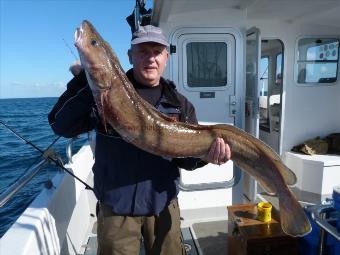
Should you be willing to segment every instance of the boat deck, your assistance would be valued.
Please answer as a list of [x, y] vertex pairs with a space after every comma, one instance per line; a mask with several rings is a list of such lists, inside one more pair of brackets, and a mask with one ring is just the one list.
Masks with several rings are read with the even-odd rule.
[[[199, 222], [193, 222], [187, 219], [193, 218], [193, 212], [183, 212], [183, 218], [188, 220], [182, 221], [182, 229], [181, 229], [185, 247], [188, 255], [205, 255], [228, 254], [228, 223], [227, 218], [223, 217], [212, 219], [207, 218], [207, 222], [200, 218]], [[89, 237], [86, 247], [85, 255], [95, 255], [97, 250], [96, 229], [96, 224], [95, 222], [92, 232], [93, 235]], [[263, 193], [257, 195], [257, 203], [264, 200], [270, 202], [277, 211], [279, 208], [279, 202], [277, 197], [268, 195]], [[142, 242], [141, 247], [140, 255], [146, 255], [143, 246]], [[220, 208], [220, 212], [225, 211], [227, 208]], [[199, 211], [202, 213], [204, 209]], [[250, 201], [243, 201], [246, 203]]]
[[228, 225], [226, 219], [221, 221], [207, 222], [197, 223], [192, 226], [195, 232], [197, 240], [202, 251], [203, 255], [224, 254], [228, 254], [228, 243], [227, 239], [228, 231]]
[[[196, 223], [189, 227], [182, 228], [182, 235], [184, 240], [184, 244], [188, 255], [195, 255], [202, 254], [206, 255], [227, 254], [227, 239], [228, 229], [226, 219], [221, 221], [217, 221]], [[96, 255], [97, 248], [96, 227], [94, 225], [94, 231], [93, 235], [89, 237], [85, 253], [85, 255]], [[141, 248], [140, 255], [146, 255], [142, 243]]]

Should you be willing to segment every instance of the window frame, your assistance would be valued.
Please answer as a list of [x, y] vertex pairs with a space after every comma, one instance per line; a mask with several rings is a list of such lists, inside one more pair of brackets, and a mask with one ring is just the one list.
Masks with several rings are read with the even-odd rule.
[[224, 41], [220, 42], [215, 41], [213, 42], [206, 41], [204, 42], [200, 42], [196, 41], [194, 42], [189, 42], [185, 43], [185, 52], [186, 56], [185, 61], [186, 59], [186, 68], [185, 83], [188, 87], [193, 88], [205, 88], [209, 87], [205, 85], [203, 86], [189, 85], [188, 74], [188, 52], [188, 46], [191, 44], [200, 44], [204, 43], [219, 44], [223, 44], [225, 51], [226, 56], [225, 63], [225, 68], [226, 74], [225, 72], [226, 77], [224, 78], [226, 78], [222, 85], [214, 86], [210, 86], [213, 87], [223, 87], [228, 86], [228, 67], [229, 69], [228, 62], [228, 46], [227, 42]]
[[[270, 124], [268, 110], [268, 98], [269, 94], [268, 87], [269, 78], [270, 64], [270, 55], [261, 55], [260, 61], [260, 65], [261, 65], [261, 60], [263, 59], [267, 59], [267, 69], [263, 74], [266, 72], [267, 72], [267, 88], [266, 95], [261, 95], [264, 97], [266, 97], [267, 111], [267, 118], [265, 118], [266, 122], [265, 123], [261, 123], [261, 116], [259, 116], [259, 130], [269, 133], [270, 133]], [[261, 83], [263, 79], [259, 76], [259, 82]], [[260, 97], [261, 92], [259, 88], [259, 92], [258, 96]], [[261, 68], [260, 66], [259, 70], [260, 71]], [[259, 74], [260, 76], [261, 74], [259, 71]], [[260, 104], [259, 107], [260, 108]], [[260, 109], [258, 110], [260, 111]]]
[[[277, 73], [278, 69], [277, 71], [278, 66], [277, 64], [278, 56], [281, 55], [282, 55], [281, 58], [281, 71], [280, 69], [281, 73], [281, 85], [282, 87], [283, 79], [283, 56], [284, 58], [283, 52], [276, 54], [275, 57], [275, 77], [276, 79], [278, 74]], [[275, 83], [277, 86], [276, 82]]]
[[[269, 77], [270, 61], [270, 56], [268, 55], [263, 55], [262, 57], [261, 55], [260, 62], [261, 64], [261, 60], [266, 58], [268, 60], [267, 63], [267, 70], [263, 73], [264, 75], [267, 71], [267, 79], [266, 77], [267, 83], [267, 95], [261, 95], [263, 96], [267, 96], [268, 94], [268, 83]], [[263, 78], [259, 76], [259, 77], [259, 81], [261, 84], [261, 81], [265, 78]], [[260, 88], [259, 90], [259, 97], [260, 95]], [[261, 74], [259, 71], [259, 74], [259, 75]], [[260, 69], [260, 67], [258, 68]], [[260, 71], [262, 70], [258, 70]]]
[[[182, 75], [183, 75], [182, 79], [184, 88], [189, 91], [216, 91], [227, 90], [233, 82], [233, 74], [234, 70], [233, 65], [234, 61], [233, 57], [235, 53], [236, 47], [235, 49], [234, 38], [231, 34], [216, 34], [208, 38], [201, 38], [200, 35], [193, 35], [189, 38], [183, 41], [183, 49], [182, 58], [183, 68]], [[223, 86], [212, 86], [192, 87], [188, 85], [187, 80], [187, 54], [186, 50], [188, 44], [194, 42], [198, 43], [211, 42], [221, 42], [226, 44], [227, 50], [227, 64], [226, 62], [227, 70], [227, 83]]]
[[[300, 36], [296, 39], [295, 48], [294, 69], [294, 81], [296, 85], [296, 86], [307, 87], [328, 86], [334, 86], [339, 84], [340, 70], [339, 66], [340, 62], [340, 37], [336, 35], [332, 36], [326, 35], [314, 35], [312, 36]], [[336, 61], [330, 61], [337, 63], [336, 77], [335, 81], [327, 82], [303, 82], [303, 83], [298, 81], [299, 69], [299, 62], [301, 62], [299, 59], [298, 53], [299, 49], [299, 41], [303, 39], [312, 39], [316, 40], [320, 39], [324, 40], [325, 39], [334, 39], [338, 40], [339, 45], [338, 52], [338, 60]], [[312, 63], [323, 62], [321, 61], [309, 61]], [[310, 62], [306, 60], [303, 62], [307, 63]], [[315, 46], [311, 46], [309, 47], [313, 47]]]

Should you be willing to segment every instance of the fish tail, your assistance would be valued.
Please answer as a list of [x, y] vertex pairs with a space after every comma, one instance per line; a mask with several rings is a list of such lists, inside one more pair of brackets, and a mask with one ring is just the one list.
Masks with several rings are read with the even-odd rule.
[[297, 180], [297, 178], [294, 172], [285, 165], [281, 163], [282, 164], [278, 164], [278, 169], [284, 179], [285, 182], [288, 186], [292, 186], [296, 184]]
[[310, 223], [303, 209], [299, 203], [295, 198], [292, 192], [286, 186], [286, 189], [278, 194], [279, 198], [280, 217], [282, 229], [286, 234], [294, 237], [306, 235], [311, 232], [312, 228]]

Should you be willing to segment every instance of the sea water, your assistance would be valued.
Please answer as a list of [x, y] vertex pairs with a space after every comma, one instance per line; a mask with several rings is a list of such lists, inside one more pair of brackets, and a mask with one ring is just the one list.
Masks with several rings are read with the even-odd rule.
[[[42, 150], [45, 150], [58, 136], [54, 134], [48, 122], [47, 115], [57, 101], [57, 98], [27, 98], [25, 99], [0, 99], [0, 119], [26, 139], [30, 141]], [[0, 195], [22, 175], [33, 164], [41, 161], [41, 154], [36, 150], [17, 137], [2, 125], [0, 123]], [[0, 238], [41, 191], [48, 180], [52, 179], [55, 174], [59, 169], [55, 166], [49, 165], [41, 171], [22, 189], [6, 204], [0, 210]], [[67, 162], [65, 150], [68, 139], [60, 138], [52, 147], [61, 157], [64, 163]], [[75, 144], [73, 150], [74, 153], [86, 142], [86, 135], [83, 135]]]

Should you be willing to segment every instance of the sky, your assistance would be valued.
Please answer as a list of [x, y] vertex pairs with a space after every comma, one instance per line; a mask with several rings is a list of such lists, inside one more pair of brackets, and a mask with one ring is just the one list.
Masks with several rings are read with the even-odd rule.
[[[52, 97], [60, 96], [65, 89], [68, 81], [73, 77], [68, 68], [76, 60], [71, 51], [78, 57], [78, 53], [74, 45], [74, 32], [84, 18], [89, 20], [103, 37], [112, 47], [118, 56], [124, 69], [128, 70], [130, 66], [127, 55], [127, 51], [130, 46], [131, 30], [125, 18], [131, 14], [135, 4], [135, 0], [0, 0], [0, 99], [9, 98]], [[152, 7], [152, 0], [147, 0], [147, 9]], [[66, 44], [72, 49], [70, 50]]]

